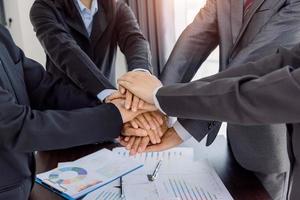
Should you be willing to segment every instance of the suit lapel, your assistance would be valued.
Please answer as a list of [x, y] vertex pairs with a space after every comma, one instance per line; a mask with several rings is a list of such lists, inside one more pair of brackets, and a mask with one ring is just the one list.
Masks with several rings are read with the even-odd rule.
[[0, 59], [2, 63], [1, 70], [1, 79], [5, 81], [5, 85], [10, 92], [14, 94], [18, 103], [25, 104], [29, 105], [29, 100], [28, 96], [26, 92], [26, 88], [24, 80], [23, 68], [21, 60], [20, 62], [16, 64], [12, 61], [11, 57], [5, 48], [1, 43], [0, 45]]
[[243, 21], [243, 0], [230, 0], [231, 2], [231, 26], [233, 39], [233, 43], [235, 43], [236, 40], [241, 29]]
[[[108, 20], [105, 11], [102, 6], [100, 6], [99, 7], [98, 11], [95, 15], [93, 19], [93, 23], [91, 37], [91, 41], [93, 41], [93, 44], [97, 44], [96, 43], [101, 37], [105, 31], [108, 26]], [[100, 5], [100, 1], [99, 4]]]
[[255, 0], [253, 4], [249, 9], [248, 13], [243, 17], [243, 14], [241, 18], [243, 21], [242, 26], [236, 39], [232, 50], [231, 52], [232, 54], [237, 47], [249, 24], [251, 20], [255, 13], [264, 2], [266, 0]]
[[76, 8], [75, 16], [70, 16], [70, 14], [66, 12], [65, 8], [62, 7], [61, 3], [56, 2], [55, 6], [56, 4], [57, 9], [61, 10], [64, 16], [64, 18], [69, 27], [75, 30], [87, 38], [89, 38], [89, 36], [84, 24], [84, 23], [81, 16], [76, 7], [73, 1], [72, 1], [74, 8], [75, 10]]

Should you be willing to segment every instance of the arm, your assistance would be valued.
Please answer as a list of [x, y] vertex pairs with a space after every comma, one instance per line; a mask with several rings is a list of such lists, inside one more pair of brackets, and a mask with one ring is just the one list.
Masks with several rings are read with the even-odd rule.
[[124, 54], [126, 58], [128, 66], [128, 70], [131, 71], [135, 69], [144, 69], [152, 72], [151, 59], [151, 54], [148, 43], [141, 31], [139, 27], [138, 23], [133, 13], [129, 7], [124, 2], [120, 1], [118, 3], [118, 7], [116, 27], [118, 42], [120, 49]]
[[59, 109], [65, 110], [78, 109], [78, 108], [91, 107], [98, 105], [99, 103], [96, 98], [92, 96], [87, 94], [69, 82], [67, 81], [62, 81], [61, 79], [55, 78], [50, 74], [46, 72], [40, 64], [30, 59], [26, 58], [23, 54], [23, 52], [19, 50], [21, 56], [21, 60], [24, 72], [26, 86], [28, 89], [27, 91], [29, 96], [32, 108], [41, 110], [50, 109], [60, 110]]
[[50, 110], [42, 111], [34, 110], [27, 106], [16, 104], [13, 97], [7, 91], [0, 87], [0, 107], [2, 111], [0, 122], [0, 144], [2, 148], [16, 150], [14, 151], [29, 152], [43, 150], [50, 150], [82, 145], [89, 144], [97, 142], [110, 140], [118, 137], [121, 131], [122, 123], [122, 118], [117, 108], [111, 104], [104, 105], [93, 108], [88, 108], [70, 111], [56, 111]]
[[160, 78], [164, 85], [169, 85], [178, 82], [189, 82], [193, 77], [201, 65], [206, 59], [209, 55], [217, 46], [219, 42], [218, 29], [216, 0], [208, 0], [204, 8], [202, 8], [195, 18], [193, 22], [187, 27], [181, 35], [176, 44], [169, 58]]
[[93, 62], [81, 49], [73, 38], [66, 29], [59, 21], [57, 18], [58, 17], [55, 13], [54, 8], [42, 1], [36, 1], [33, 5], [31, 9], [30, 16], [31, 21], [36, 32], [37, 36], [50, 59], [61, 70], [80, 88], [92, 95], [96, 96], [105, 89], [114, 89], [114, 88], [107, 78], [106, 79]]
[[[158, 91], [157, 97], [161, 107], [167, 114], [184, 118], [193, 119], [206, 119], [224, 121], [236, 124], [253, 125], [283, 123], [294, 123], [300, 121], [300, 110], [298, 104], [300, 97], [299, 93], [300, 85], [300, 71], [298, 68], [300, 61], [300, 50], [299, 45], [290, 51], [283, 49], [279, 50], [277, 54], [264, 59], [256, 63], [251, 63], [237, 68], [233, 68], [219, 74], [218, 79], [210, 78], [193, 82], [188, 84], [179, 84], [163, 88]], [[179, 110], [176, 105], [181, 105]], [[230, 78], [224, 78], [225, 76]]]

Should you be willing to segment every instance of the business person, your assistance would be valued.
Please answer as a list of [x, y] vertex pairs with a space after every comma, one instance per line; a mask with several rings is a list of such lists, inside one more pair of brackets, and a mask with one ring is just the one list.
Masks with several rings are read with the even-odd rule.
[[[148, 43], [141, 32], [136, 19], [132, 11], [123, 1], [107, 0], [103, 1], [99, 0], [36, 0], [31, 8], [30, 17], [33, 26], [37, 36], [45, 51], [47, 56], [46, 69], [56, 77], [60, 77], [68, 81], [72, 81], [75, 85], [92, 96], [96, 97], [103, 102], [115, 91], [115, 77], [116, 69], [115, 62], [117, 49], [117, 45], [125, 55], [129, 72], [135, 70], [144, 71], [147, 73], [152, 72], [151, 61], [151, 55]], [[131, 122], [132, 127], [138, 128], [137, 121], [141, 123], [145, 129], [154, 131], [150, 136], [152, 143], [160, 142], [160, 126], [163, 122], [163, 116], [160, 116], [156, 113], [144, 113]], [[133, 95], [128, 91], [121, 87], [120, 90], [126, 96], [125, 104], [126, 108], [134, 111], [143, 106], [143, 101]]]
[[[174, 116], [189, 120], [210, 120], [225, 121], [234, 124], [240, 124], [249, 126], [271, 124], [286, 123], [288, 138], [291, 142], [288, 147], [292, 165], [288, 184], [289, 188], [288, 193], [288, 199], [297, 200], [300, 198], [300, 166], [299, 168], [300, 150], [299, 146], [300, 138], [300, 109], [299, 105], [300, 99], [300, 43], [291, 50], [280, 48], [275, 54], [258, 61], [250, 63], [226, 70], [216, 75], [189, 83], [179, 83], [161, 88], [162, 84], [156, 77], [136, 72], [129, 73], [120, 78], [119, 83], [136, 95], [149, 103], [155, 103], [158, 109], [170, 116]], [[164, 135], [162, 139], [162, 143], [148, 147], [147, 151], [157, 151], [172, 147], [182, 141], [180, 137], [176, 133], [171, 131]], [[203, 133], [189, 132], [196, 138]], [[255, 141], [262, 139], [258, 136]]]
[[131, 112], [124, 108], [123, 103], [124, 100], [114, 101], [110, 104], [99, 104], [98, 100], [87, 95], [72, 84], [68, 84], [60, 79], [56, 78], [44, 71], [43, 67], [34, 61], [25, 57], [23, 53], [14, 43], [10, 35], [6, 29], [0, 26], [0, 150], [0, 166], [1, 170], [0, 191], [0, 200], [21, 200], [28, 199], [33, 184], [35, 172], [35, 166], [34, 151], [58, 149], [104, 141], [118, 137], [124, 124], [142, 112]]
[[[274, 53], [279, 46], [284, 46], [289, 48], [300, 42], [300, 0], [208, 0], [206, 4], [197, 15], [194, 20], [184, 31], [177, 42], [165, 67], [160, 78], [165, 85], [168, 85], [180, 82], [185, 83], [191, 80], [201, 65], [212, 51], [219, 45], [220, 53], [220, 71], [233, 67], [237, 67], [241, 64], [251, 61], [255, 61], [265, 56]], [[274, 199], [284, 199], [284, 187], [287, 185], [288, 173], [290, 167], [288, 154], [287, 150], [286, 127], [281, 124], [251, 126], [237, 125], [229, 123], [227, 127], [228, 139], [235, 158], [240, 165], [248, 170], [253, 171], [273, 198]], [[203, 131], [204, 133], [217, 132], [221, 124], [209, 121], [190, 121], [184, 120], [176, 123], [174, 127], [179, 133], [185, 129], [189, 131]], [[182, 138], [186, 139], [184, 133]], [[254, 140], [259, 137], [261, 140]]]

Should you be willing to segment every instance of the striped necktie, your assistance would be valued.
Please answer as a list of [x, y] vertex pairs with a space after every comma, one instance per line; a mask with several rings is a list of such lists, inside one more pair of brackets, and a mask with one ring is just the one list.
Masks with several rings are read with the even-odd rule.
[[254, 2], [254, 0], [244, 0], [244, 17], [246, 15], [249, 10], [251, 6]]

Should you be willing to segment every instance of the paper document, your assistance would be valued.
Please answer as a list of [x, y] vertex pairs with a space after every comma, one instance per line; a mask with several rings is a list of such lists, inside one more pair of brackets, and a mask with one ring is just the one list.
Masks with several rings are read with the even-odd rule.
[[85, 196], [82, 200], [122, 200], [120, 190], [121, 189], [114, 186], [119, 186], [120, 180], [119, 182], [119, 179], [111, 183], [110, 184], [100, 188], [92, 192]]
[[[133, 172], [123, 177], [123, 183], [125, 198], [124, 200], [234, 200], [231, 196], [215, 171], [209, 164], [207, 161], [193, 161], [194, 155], [192, 148], [175, 148], [164, 152], [144, 153], [133, 157], [123, 148], [117, 148], [112, 151], [124, 158], [132, 158], [137, 161], [140, 161], [144, 163], [144, 167], [136, 170]], [[120, 200], [120, 191], [113, 186], [120, 184], [117, 181], [105, 187], [101, 188], [86, 196], [83, 200], [93, 200], [97, 199], [106, 200]], [[156, 180], [152, 182], [148, 180], [147, 175], [152, 174], [160, 159], [162, 160], [162, 164], [159, 170]]]
[[53, 188], [57, 191], [62, 195], [75, 199], [80, 197], [90, 192], [115, 180], [120, 177], [137, 169], [143, 166], [143, 164], [139, 162], [129, 159], [130, 158], [125, 159], [109, 150], [104, 149], [87, 156], [77, 160], [73, 162], [66, 163], [57, 168], [47, 172], [37, 175], [37, 182], [41, 184], [45, 184], [51, 188]]
[[172, 199], [185, 200], [233, 200], [230, 194], [214, 170], [205, 162], [196, 162], [195, 165], [199, 168], [198, 172], [191, 174], [161, 174], [155, 183], [158, 190], [160, 200]]
[[149, 152], [138, 154], [135, 156], [130, 156], [128, 150], [122, 147], [118, 148], [114, 148], [113, 151], [114, 152], [123, 157], [129, 157], [135, 160], [137, 160], [143, 162], [150, 162], [157, 161], [161, 159], [165, 161], [178, 160], [189, 160], [193, 161], [194, 157], [193, 149], [191, 148], [175, 148], [168, 150], [160, 152]]

